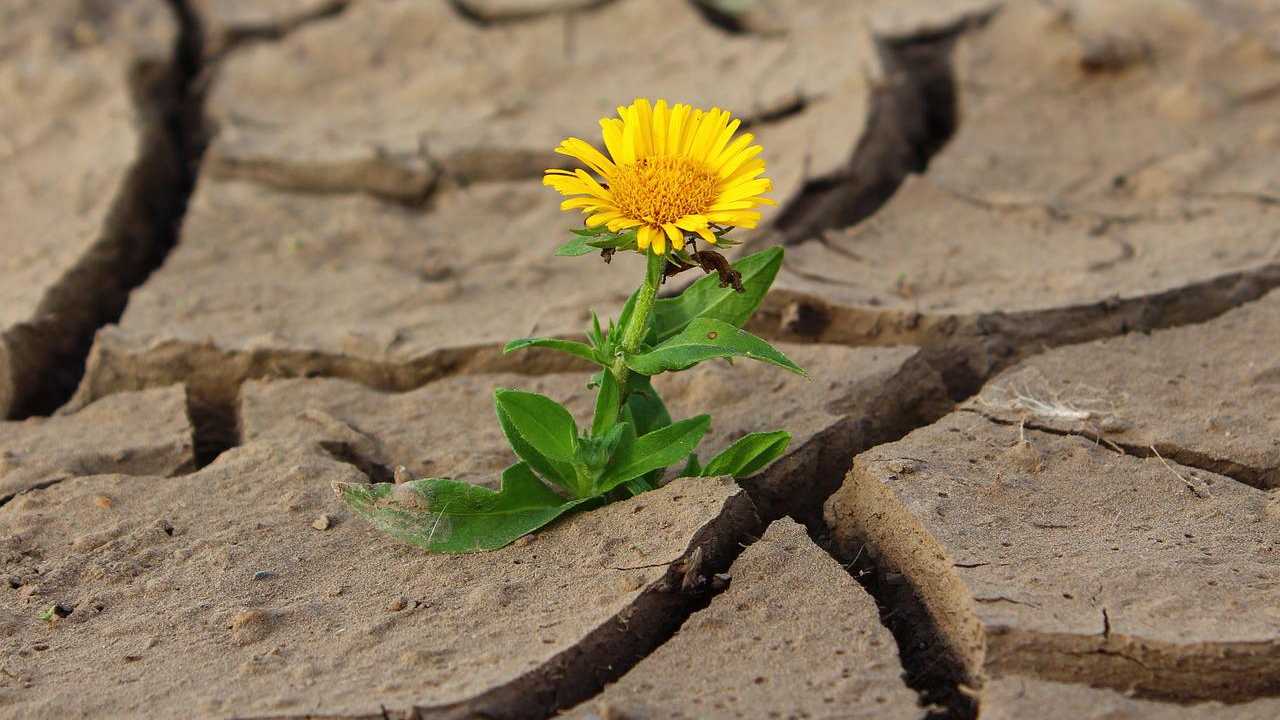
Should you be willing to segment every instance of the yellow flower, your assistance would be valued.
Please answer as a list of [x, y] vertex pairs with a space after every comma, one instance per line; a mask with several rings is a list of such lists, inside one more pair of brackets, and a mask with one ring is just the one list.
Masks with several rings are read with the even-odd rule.
[[608, 158], [589, 142], [571, 137], [563, 141], [555, 150], [582, 162], [603, 180], [603, 184], [585, 170], [547, 170], [543, 182], [569, 198], [561, 203], [561, 210], [579, 209], [587, 216], [586, 225], [593, 228], [603, 225], [614, 232], [636, 227], [638, 250], [664, 254], [668, 239], [675, 250], [684, 248], [686, 232], [696, 234], [710, 244], [717, 242], [710, 226], [755, 228], [762, 214], [754, 208], [775, 202], [761, 196], [772, 189], [771, 181], [763, 176], [766, 164], [758, 156], [763, 148], [751, 144], [754, 136], [748, 132], [733, 138], [742, 121], [732, 120], [729, 112], [716, 108], [706, 111], [660, 100], [653, 106], [644, 97], [618, 109], [618, 117], [600, 119]]

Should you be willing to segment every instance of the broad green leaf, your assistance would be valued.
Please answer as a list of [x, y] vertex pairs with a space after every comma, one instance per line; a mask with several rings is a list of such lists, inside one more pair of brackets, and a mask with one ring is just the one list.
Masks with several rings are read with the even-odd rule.
[[600, 362], [591, 346], [581, 342], [552, 338], [523, 338], [508, 342], [503, 349], [503, 353], [510, 353], [515, 351], [532, 347], [548, 348], [576, 356], [596, 364]]
[[504, 410], [501, 404], [495, 402], [495, 408], [500, 427], [516, 455], [527, 463], [541, 476], [565, 489], [572, 494], [577, 494], [577, 474], [570, 463], [553, 460], [537, 450], [533, 445], [526, 441], [511, 418]]
[[702, 415], [680, 421], [630, 441], [625, 440], [620, 444], [613, 458], [597, 482], [596, 489], [598, 493], [606, 493], [624, 482], [641, 477], [652, 471], [667, 467], [686, 457], [692, 452], [709, 428], [710, 415]]
[[784, 253], [782, 247], [774, 247], [745, 257], [732, 265], [740, 274], [744, 292], [739, 294], [731, 288], [721, 288], [718, 274], [707, 275], [692, 284], [676, 297], [657, 299], [653, 314], [655, 341], [660, 343], [682, 332], [694, 318], [716, 319], [738, 327], [744, 325], [758, 307], [781, 267]]
[[593, 436], [598, 437], [615, 426], [618, 420], [621, 402], [619, 386], [615, 377], [612, 372], [606, 370], [603, 374], [598, 391], [591, 431]]
[[633, 497], [655, 489], [655, 485], [648, 479], [648, 476], [643, 476], [623, 483], [622, 486]]
[[689, 456], [685, 466], [679, 473], [679, 477], [693, 477], [700, 476], [702, 468], [698, 457], [696, 453], [691, 453]]
[[585, 237], [575, 232], [574, 236], [569, 240], [557, 248], [554, 254], [557, 256], [570, 257], [579, 256], [595, 252], [595, 249], [586, 243], [590, 236]]
[[723, 321], [704, 318], [698, 318], [690, 322], [684, 331], [648, 351], [626, 358], [626, 363], [632, 370], [647, 375], [654, 375], [664, 371], [683, 370], [705, 360], [716, 358], [745, 357], [773, 364], [806, 377], [805, 371], [765, 341]]
[[575, 457], [577, 430], [576, 423], [568, 410], [553, 400], [540, 394], [508, 389], [495, 390], [495, 403], [509, 418], [521, 437], [548, 459], [571, 463]]
[[593, 499], [566, 501], [540, 481], [526, 463], [518, 463], [504, 471], [500, 491], [453, 480], [434, 478], [413, 481], [399, 485], [384, 483], [372, 485], [337, 483], [335, 487], [352, 510], [378, 528], [403, 541], [433, 552], [446, 553], [463, 553], [498, 549], [554, 520], [568, 511]]
[[628, 378], [629, 390], [624, 415], [635, 427], [637, 434], [643, 435], [671, 424], [672, 420], [663, 401], [647, 376], [638, 374], [631, 374]]
[[[652, 385], [649, 377], [636, 373], [630, 373], [628, 379], [629, 394], [622, 414], [635, 428], [637, 434], [643, 435], [670, 425], [672, 420], [659, 394]], [[662, 469], [656, 469], [643, 477], [627, 483], [628, 488], [634, 495], [654, 488], [661, 479]]]
[[759, 471], [778, 458], [785, 452], [791, 439], [790, 433], [783, 431], [762, 433], [751, 433], [740, 439], [712, 459], [696, 474], [706, 477], [729, 475], [740, 480]]

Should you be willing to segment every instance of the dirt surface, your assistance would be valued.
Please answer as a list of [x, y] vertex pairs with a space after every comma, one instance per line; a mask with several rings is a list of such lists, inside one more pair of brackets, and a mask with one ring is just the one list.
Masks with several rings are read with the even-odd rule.
[[0, 161], [6, 169], [0, 177], [0, 257], [0, 271], [6, 279], [0, 286], [0, 418], [46, 408], [47, 396], [63, 393], [70, 379], [57, 371], [68, 355], [79, 354], [95, 328], [117, 316], [129, 290], [162, 255], [164, 224], [174, 213], [168, 202], [138, 198], [138, 193], [174, 181], [173, 157], [157, 116], [169, 76], [165, 66], [177, 37], [174, 23], [163, 6], [142, 0], [100, 5], [91, 13], [70, 0], [44, 2], [23, 0], [0, 9], [0, 94], [23, 101], [0, 106]]
[[112, 473], [131, 475], [168, 476], [191, 470], [195, 463], [193, 429], [188, 418], [185, 392], [180, 385], [134, 393], [122, 393], [102, 399], [73, 414], [0, 423], [0, 504], [21, 493], [54, 484], [70, 477]]
[[[906, 0], [126, 0], [17, 1], [0, 10], [0, 90], [22, 102], [0, 104], [0, 407], [0, 512], [0, 717], [370, 718], [726, 717], [1131, 718], [1273, 718], [1280, 693], [1280, 398], [1276, 350], [1280, 257], [1275, 150], [1280, 147], [1280, 8], [1257, 0]], [[581, 334], [589, 314], [614, 315], [641, 273], [638, 258], [552, 257], [574, 222], [538, 182], [563, 136], [596, 137], [595, 119], [643, 94], [733, 110], [764, 147], [779, 206], [735, 253], [784, 244], [784, 272], [752, 326], [811, 371], [809, 382], [764, 365], [712, 363], [658, 383], [676, 417], [714, 413], [704, 457], [748, 432], [784, 428], [796, 434], [787, 456], [739, 485], [689, 480], [558, 523], [496, 554], [432, 558], [380, 535], [342, 509], [330, 483], [392, 480], [396, 468], [490, 484], [511, 458], [494, 421], [490, 391], [499, 385], [546, 392], [588, 417], [587, 367], [544, 352], [500, 354], [515, 336]]]
[[[807, 299], [832, 321], [808, 332], [832, 341], [891, 342], [979, 331], [1004, 314], [1019, 314], [1018, 331], [1059, 343], [1179, 320], [1156, 315], [1162, 292], [1202, 284], [1203, 304], [1231, 305], [1209, 295], [1217, 278], [1246, 294], [1280, 283], [1274, 177], [1259, 169], [1277, 145], [1275, 84], [1280, 83], [1280, 59], [1269, 49], [1278, 19], [1253, 3], [1075, 0], [1051, 3], [1012, 3], [985, 25], [957, 37], [952, 58], [953, 90], [961, 121], [947, 146], [929, 160], [928, 171], [907, 181], [875, 216], [855, 226], [796, 239], [779, 284], [793, 293], [777, 295], [779, 314], [787, 301]], [[1205, 307], [1165, 312], [1188, 315]]]
[[[751, 505], [735, 486], [706, 479], [679, 481], [646, 497], [573, 518], [504, 551], [466, 556], [431, 556], [393, 542], [347, 514], [328, 486], [335, 481], [364, 482], [356, 468], [304, 449], [258, 442], [231, 451], [201, 472], [170, 480], [114, 475], [72, 479], [8, 505], [3, 512], [6, 560], [38, 572], [38, 581], [4, 596], [5, 667], [18, 681], [4, 692], [9, 717], [54, 717], [132, 714], [154, 717], [337, 714], [364, 716], [385, 710], [403, 718], [418, 706], [427, 717], [452, 707], [513, 709], [512, 702], [572, 693], [595, 669], [626, 658], [683, 599], [668, 579], [672, 565], [698, 547], [708, 569], [755, 525]], [[42, 609], [57, 604], [71, 613], [50, 623], [35, 619]], [[331, 519], [327, 530], [312, 527], [321, 513]], [[570, 587], [581, 601], [568, 602], [563, 590]]]
[[1197, 720], [1201, 718], [1212, 718], [1216, 720], [1268, 720], [1280, 714], [1280, 702], [1272, 698], [1232, 705], [1210, 702], [1182, 706], [1137, 699], [1115, 691], [1015, 677], [992, 681], [983, 692], [983, 717], [989, 720], [1020, 720], [1031, 716], [1045, 720]]
[[885, 569], [911, 578], [950, 647], [960, 656], [970, 676], [1028, 674], [1189, 699], [1254, 697], [1275, 692], [1280, 664], [1280, 618], [1273, 610], [1280, 599], [1280, 538], [1269, 494], [1220, 476], [1152, 458], [1135, 458], [1083, 437], [1053, 435], [994, 423], [974, 413], [958, 412], [901, 440], [859, 455], [844, 486], [828, 501], [827, 518], [846, 554], [863, 547]]
[[[965, 407], [1005, 423], [1020, 423], [1058, 433], [1073, 433], [1107, 440], [1138, 454], [1159, 456], [1187, 465], [1225, 475], [1260, 489], [1280, 487], [1280, 291], [1275, 293], [1205, 324], [1069, 347], [1044, 354], [997, 378]], [[1211, 356], [1196, 351], [1212, 347]]]
[[842, 567], [809, 540], [803, 527], [789, 520], [779, 520], [732, 564], [728, 590], [715, 597], [707, 609], [695, 613], [672, 639], [590, 703], [566, 716], [574, 718], [624, 717], [629, 718], [784, 717], [919, 718], [916, 695], [903, 684], [892, 637], [880, 622], [876, 604]]

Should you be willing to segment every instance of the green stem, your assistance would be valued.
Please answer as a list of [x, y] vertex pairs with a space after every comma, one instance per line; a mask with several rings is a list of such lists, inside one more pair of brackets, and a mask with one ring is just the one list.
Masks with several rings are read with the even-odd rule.
[[627, 383], [629, 371], [624, 360], [624, 356], [635, 353], [644, 339], [649, 317], [652, 312], [665, 266], [666, 256], [647, 251], [647, 266], [645, 279], [637, 297], [628, 325], [624, 328], [621, 342], [619, 346], [620, 355], [615, 358], [611, 370], [619, 386], [621, 403], [625, 405], [627, 398]]

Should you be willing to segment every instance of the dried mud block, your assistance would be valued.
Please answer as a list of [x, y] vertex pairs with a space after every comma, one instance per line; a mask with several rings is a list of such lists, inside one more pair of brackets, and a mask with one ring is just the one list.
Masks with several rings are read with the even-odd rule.
[[[811, 374], [808, 380], [759, 363], [707, 363], [683, 374], [658, 376], [655, 384], [676, 419], [710, 411], [714, 422], [698, 453], [704, 462], [747, 433], [784, 429], [794, 434], [788, 453], [762, 474], [742, 481], [769, 516], [811, 505], [835, 490], [842, 468], [857, 451], [873, 444], [904, 422], [912, 407], [943, 396], [935, 379], [914, 368], [911, 349], [851, 349], [834, 346], [784, 346], [780, 348]], [[382, 393], [348, 381], [332, 379], [279, 380], [247, 383], [240, 393], [239, 425], [245, 441], [267, 440], [288, 445], [317, 445], [361, 464], [366, 471], [389, 482], [396, 467], [403, 466], [415, 477], [443, 476], [491, 486], [514, 458], [494, 418], [492, 390], [506, 386], [545, 394], [568, 406], [582, 427], [589, 426], [595, 394], [586, 388], [587, 372], [532, 377], [510, 374], [482, 374], [447, 378], [406, 393]]]
[[73, 414], [0, 423], [0, 501], [23, 492], [55, 483], [70, 477], [111, 473], [168, 476], [192, 469], [194, 463], [193, 430], [187, 415], [185, 392], [180, 385], [134, 393], [123, 393], [99, 400]]
[[[391, 541], [345, 511], [329, 487], [333, 481], [363, 482], [354, 467], [316, 454], [260, 443], [233, 449], [197, 473], [161, 482], [123, 475], [79, 478], [30, 494], [0, 510], [3, 554], [23, 588], [0, 596], [5, 625], [4, 666], [23, 681], [4, 690], [7, 712], [26, 718], [84, 716], [323, 717], [460, 717], [549, 713], [598, 689], [609, 667], [646, 651], [696, 600], [679, 590], [693, 553], [701, 555], [701, 573], [724, 568], [742, 539], [760, 530], [749, 501], [737, 487], [712, 478], [680, 481], [643, 497], [568, 518], [505, 550], [472, 555], [433, 556]], [[50, 623], [36, 617], [55, 603], [68, 613]], [[331, 524], [321, 533], [312, 526], [317, 513], [327, 513]], [[106, 509], [95, 500], [101, 495], [113, 499]]]
[[1004, 423], [1018, 423], [1059, 433], [1074, 433], [1113, 442], [1136, 454], [1156, 455], [1175, 462], [1224, 475], [1264, 490], [1280, 487], [1280, 290], [1207, 323], [1056, 349], [1033, 358], [992, 381], [967, 407]]
[[[901, 574], [919, 597], [941, 637], [959, 659], [969, 685], [978, 686], [984, 676], [1022, 675], [1105, 686], [1171, 699], [1237, 701], [1277, 693], [1280, 672], [1280, 526], [1268, 508], [1269, 494], [1223, 477], [1157, 460], [1120, 454], [1095, 441], [996, 424], [975, 413], [957, 412], [898, 441], [859, 455], [844, 485], [827, 503], [826, 516], [842, 554], [853, 557], [862, 547], [884, 572]], [[1193, 491], [1189, 481], [1209, 487], [1208, 496]]]
[[990, 682], [982, 691], [981, 717], [991, 720], [1019, 720], [1030, 717], [1046, 720], [1199, 720], [1203, 718], [1218, 720], [1270, 720], [1280, 715], [1280, 700], [1264, 699], [1232, 705], [1210, 702], [1182, 705], [1135, 698], [1114, 691], [1010, 676]]
[[675, 636], [599, 695], [566, 716], [573, 718], [625, 717], [632, 720], [737, 717], [918, 718], [917, 695], [903, 684], [895, 640], [880, 622], [877, 605], [848, 572], [809, 539], [803, 527], [786, 518], [772, 524], [762, 538], [747, 548], [732, 565], [728, 589], [714, 598], [708, 608], [692, 615]]
[[[1080, 1], [1056, 3], [1009, 3], [986, 24], [958, 36], [952, 60], [959, 127], [922, 176], [911, 178], [867, 222], [794, 240], [771, 301], [774, 326], [829, 341], [869, 343], [916, 342], [953, 335], [1001, 332], [1062, 344], [1130, 330], [1201, 320], [1280, 284], [1280, 214], [1274, 202], [1276, 187], [1262, 147], [1280, 137], [1275, 119], [1280, 103], [1280, 55], [1263, 49], [1280, 14], [1229, 13], [1214, 3]], [[789, 306], [807, 307], [820, 321], [803, 328], [788, 328], [785, 313]], [[1204, 112], [1187, 113], [1165, 107], [1184, 95]]]
[[155, 0], [101, 3], [88, 13], [79, 2], [22, 0], [0, 9], [0, 95], [9, 99], [0, 106], [0, 217], [0, 276], [0, 418], [49, 409], [47, 395], [60, 393], [75, 380], [61, 367], [81, 353], [94, 328], [119, 312], [130, 288], [163, 254], [158, 247], [177, 201], [172, 188], [179, 171], [157, 116], [171, 77], [167, 64], [176, 32], [165, 3]]
[[[418, 200], [433, 186], [483, 181], [539, 178], [544, 169], [572, 162], [552, 151], [564, 136], [598, 137], [595, 121], [638, 95], [726, 108], [748, 121], [763, 145], [779, 201], [795, 196], [806, 179], [827, 176], [843, 167], [862, 137], [873, 85], [881, 70], [862, 5], [834, 0], [797, 6], [788, 18], [793, 32], [774, 38], [727, 34], [706, 21], [688, 0], [600, 3], [590, 12], [545, 14], [521, 23], [476, 24], [445, 2], [357, 2], [336, 18], [312, 23], [279, 42], [246, 47], [227, 60], [211, 92], [209, 108], [221, 131], [207, 155], [208, 173], [305, 191], [361, 191], [403, 200]], [[638, 62], [617, 51], [640, 37], [664, 51], [659, 62]], [[462, 5], [478, 13], [479, 2]]]
[[556, 258], [551, 249], [562, 235], [546, 233], [559, 210], [538, 185], [486, 184], [442, 196], [431, 214], [382, 203], [362, 195], [316, 196], [280, 193], [242, 182], [206, 182], [194, 194], [178, 247], [144, 286], [135, 291], [120, 324], [99, 332], [78, 401], [125, 389], [167, 383], [175, 377], [189, 378], [195, 398], [230, 409], [240, 380], [265, 376], [340, 376], [382, 389], [405, 390], [451, 372], [506, 368], [535, 373], [575, 366], [566, 357], [534, 352], [501, 357], [500, 344], [520, 336], [580, 334], [590, 325], [589, 307], [605, 316], [615, 314], [642, 271], [643, 259], [633, 253], [615, 258], [608, 267], [594, 257]]
[[304, 24], [341, 12], [353, 0], [190, 0], [190, 9], [199, 21], [203, 39], [202, 51], [208, 56], [216, 56], [225, 53], [239, 43], [251, 40], [270, 40], [280, 38]]

